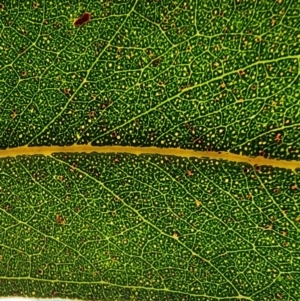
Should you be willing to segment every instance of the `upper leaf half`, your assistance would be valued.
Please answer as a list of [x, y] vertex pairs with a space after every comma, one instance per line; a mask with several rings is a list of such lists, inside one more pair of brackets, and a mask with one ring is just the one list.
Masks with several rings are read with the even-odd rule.
[[[0, 115], [0, 148], [24, 145], [58, 145], [83, 144], [90, 142], [94, 145], [129, 145], [194, 148], [204, 150], [228, 151], [250, 155], [263, 155], [275, 158], [299, 159], [300, 119], [299, 110], [300, 10], [298, 1], [122, 1], [57, 1], [17, 2], [9, 0], [2, 3], [0, 13]], [[91, 13], [91, 20], [81, 26], [74, 26], [74, 20], [85, 12]]]

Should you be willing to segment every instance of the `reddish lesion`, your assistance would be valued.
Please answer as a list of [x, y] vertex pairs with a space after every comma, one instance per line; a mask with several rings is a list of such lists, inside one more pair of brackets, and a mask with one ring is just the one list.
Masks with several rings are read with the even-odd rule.
[[80, 26], [84, 24], [85, 23], [89, 22], [91, 19], [91, 14], [87, 12], [83, 13], [80, 17], [75, 20], [73, 24], [75, 25], [73, 26]]

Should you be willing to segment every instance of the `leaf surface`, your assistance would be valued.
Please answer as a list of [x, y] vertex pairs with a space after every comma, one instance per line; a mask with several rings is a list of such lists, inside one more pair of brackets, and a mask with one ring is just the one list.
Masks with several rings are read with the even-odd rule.
[[0, 167], [0, 295], [74, 298], [90, 300], [300, 300], [300, 189], [299, 169], [300, 133], [299, 97], [300, 83], [300, 9], [297, 1], [141, 1], [49, 1], [24, 2], [2, 0], [0, 6]]

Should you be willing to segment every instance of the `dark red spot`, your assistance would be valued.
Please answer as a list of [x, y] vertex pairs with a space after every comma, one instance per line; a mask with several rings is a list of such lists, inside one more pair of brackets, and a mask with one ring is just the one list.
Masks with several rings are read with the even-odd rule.
[[82, 15], [74, 21], [74, 26], [80, 26], [84, 24], [85, 23], [89, 22], [91, 18], [91, 14], [86, 12], [84, 13], [82, 14], [84, 15]]

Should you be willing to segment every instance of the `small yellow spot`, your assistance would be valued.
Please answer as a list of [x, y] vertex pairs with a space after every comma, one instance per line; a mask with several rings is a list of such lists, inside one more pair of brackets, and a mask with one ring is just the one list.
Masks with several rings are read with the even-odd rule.
[[196, 207], [199, 207], [201, 205], [201, 201], [197, 200], [195, 201]]
[[177, 231], [174, 231], [173, 236], [172, 234], [173, 238], [178, 239], [179, 235]]
[[273, 225], [272, 224], [268, 224], [270, 225], [267, 225], [265, 229], [268, 230], [272, 230], [273, 229]]
[[299, 215], [295, 218], [295, 222], [300, 222], [300, 215]]
[[221, 88], [225, 88], [226, 86], [224, 82], [220, 85]]

